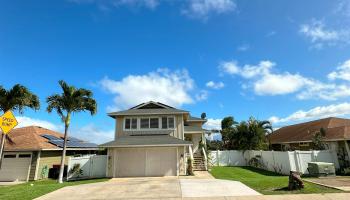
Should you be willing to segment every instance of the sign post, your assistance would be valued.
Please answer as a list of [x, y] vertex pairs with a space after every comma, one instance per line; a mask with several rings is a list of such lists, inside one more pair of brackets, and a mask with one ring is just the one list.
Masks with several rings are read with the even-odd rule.
[[0, 117], [0, 127], [2, 131], [1, 143], [0, 150], [0, 168], [1, 170], [3, 156], [5, 140], [6, 136], [12, 129], [18, 125], [18, 123], [13, 113], [10, 110], [6, 112]]

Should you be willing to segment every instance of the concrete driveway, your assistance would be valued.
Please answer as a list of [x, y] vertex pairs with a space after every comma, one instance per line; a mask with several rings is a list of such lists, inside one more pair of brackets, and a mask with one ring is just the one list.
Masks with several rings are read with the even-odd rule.
[[184, 197], [215, 197], [234, 196], [259, 195], [259, 193], [239, 182], [233, 181], [214, 179], [180, 179], [176, 177], [154, 177], [152, 178], [123, 178], [111, 179], [111, 181], [65, 187], [38, 198], [41, 200], [51, 199], [49, 200], [76, 199], [153, 199], [180, 199]]

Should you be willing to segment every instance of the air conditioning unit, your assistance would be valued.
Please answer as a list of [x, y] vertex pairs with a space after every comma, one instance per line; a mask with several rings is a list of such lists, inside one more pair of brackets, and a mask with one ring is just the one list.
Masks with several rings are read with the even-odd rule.
[[319, 162], [309, 162], [308, 165], [308, 170], [310, 175], [313, 176], [319, 177], [322, 176], [335, 176], [335, 168], [333, 163]]

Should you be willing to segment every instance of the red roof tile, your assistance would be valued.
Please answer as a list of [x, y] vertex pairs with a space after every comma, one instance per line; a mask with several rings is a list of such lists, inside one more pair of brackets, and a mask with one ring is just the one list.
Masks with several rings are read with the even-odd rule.
[[348, 119], [329, 117], [331, 118], [327, 118], [308, 122], [287, 126], [283, 127], [277, 130], [272, 134], [268, 136], [270, 141], [272, 144], [281, 143], [285, 143], [305, 141], [311, 141], [314, 134], [322, 128], [324, 128], [326, 132], [325, 140], [339, 140], [350, 139], [350, 119]]

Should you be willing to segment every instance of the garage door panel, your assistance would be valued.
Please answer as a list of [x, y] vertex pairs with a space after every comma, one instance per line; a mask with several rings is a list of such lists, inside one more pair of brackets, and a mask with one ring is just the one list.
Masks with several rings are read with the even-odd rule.
[[0, 181], [26, 181], [28, 175], [31, 158], [29, 157], [21, 158], [15, 157], [17, 158], [4, 158], [0, 172]]
[[119, 177], [146, 176], [177, 176], [177, 153], [176, 148], [158, 147], [160, 148], [144, 148], [116, 149], [116, 176]]
[[117, 157], [116, 162], [117, 160], [117, 165], [116, 172], [117, 176], [121, 177], [132, 176], [130, 177], [144, 176], [145, 174], [145, 151], [141, 149], [136, 149], [132, 150], [128, 149], [121, 149], [119, 150], [118, 150], [116, 155]]

